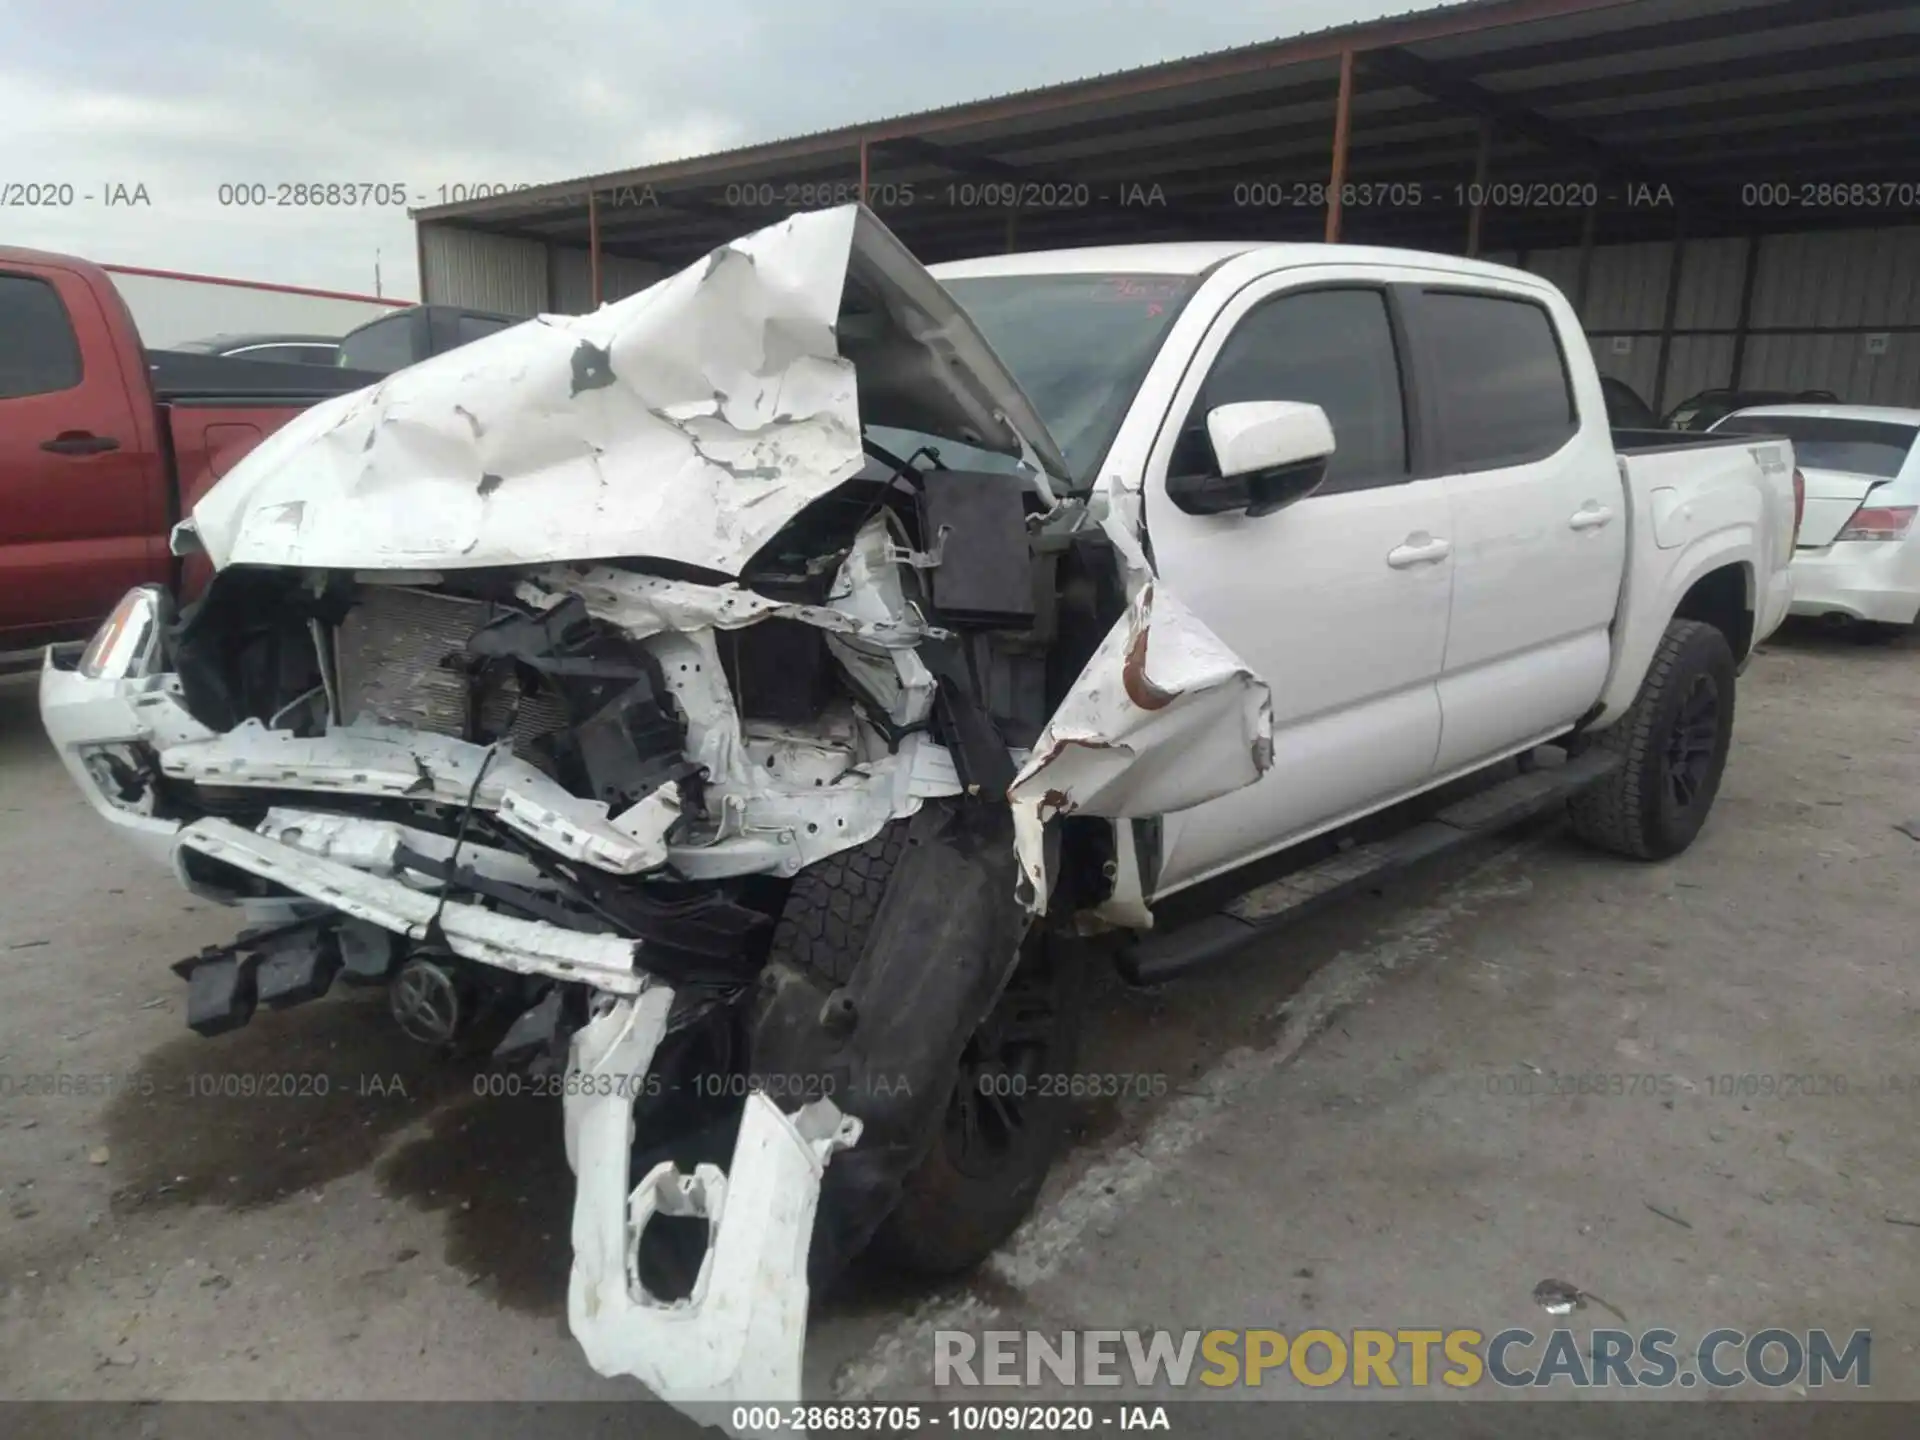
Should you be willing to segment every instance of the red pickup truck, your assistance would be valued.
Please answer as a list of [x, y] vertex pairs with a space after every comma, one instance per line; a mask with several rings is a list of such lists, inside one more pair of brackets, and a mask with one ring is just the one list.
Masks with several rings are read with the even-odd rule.
[[0, 672], [37, 665], [44, 645], [86, 639], [130, 586], [155, 582], [194, 588], [168, 547], [169, 530], [211, 484], [263, 438], [312, 403], [375, 382], [379, 376], [143, 348], [135, 323], [106, 271], [73, 257], [0, 246]]

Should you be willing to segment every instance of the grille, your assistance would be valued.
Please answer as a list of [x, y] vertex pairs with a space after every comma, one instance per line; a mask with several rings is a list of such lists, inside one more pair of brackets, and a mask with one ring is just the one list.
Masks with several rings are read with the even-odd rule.
[[488, 602], [393, 586], [370, 586], [337, 628], [335, 644], [343, 714], [349, 721], [362, 718], [453, 736], [477, 735], [482, 742], [496, 738], [520, 704], [512, 730], [514, 753], [547, 769], [543, 755], [529, 748], [532, 741], [567, 727], [571, 721], [561, 698], [547, 691], [521, 698], [519, 684], [507, 666], [496, 666], [480, 696], [477, 724], [469, 726], [470, 688], [466, 676], [441, 662], [462, 650], [472, 633], [504, 611]]

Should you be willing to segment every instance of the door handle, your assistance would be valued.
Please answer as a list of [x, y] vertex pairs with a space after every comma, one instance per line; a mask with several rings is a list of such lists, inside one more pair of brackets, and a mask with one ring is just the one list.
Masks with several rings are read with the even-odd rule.
[[116, 438], [94, 435], [89, 432], [69, 431], [41, 443], [40, 448], [44, 451], [58, 454], [73, 455], [93, 454], [117, 450], [121, 444]]
[[1451, 550], [1450, 542], [1444, 539], [1432, 537], [1426, 532], [1415, 532], [1402, 544], [1389, 551], [1386, 561], [1391, 568], [1404, 569], [1419, 564], [1437, 562], [1447, 557]]
[[1569, 520], [1569, 527], [1577, 531], [1581, 531], [1600, 528], [1610, 523], [1614, 516], [1613, 509], [1590, 501], [1574, 514]]

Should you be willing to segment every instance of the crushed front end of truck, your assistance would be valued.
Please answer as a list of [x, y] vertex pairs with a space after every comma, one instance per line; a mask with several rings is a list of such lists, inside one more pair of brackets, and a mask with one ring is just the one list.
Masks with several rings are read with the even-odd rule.
[[[308, 411], [235, 466], [176, 533], [176, 550], [210, 557], [212, 584], [181, 611], [158, 588], [133, 591], [72, 668], [48, 657], [40, 693], [47, 732], [89, 803], [198, 893], [244, 912], [237, 939], [181, 961], [191, 1026], [211, 1036], [346, 984], [385, 986], [397, 1025], [417, 1041], [563, 1076], [565, 1144], [576, 1182], [569, 1322], [596, 1370], [634, 1376], [676, 1404], [798, 1399], [808, 1289], [874, 1235], [944, 1122], [963, 1048], [1000, 999], [1035, 932], [1115, 908], [1113, 818], [1165, 814], [1254, 780], [1267, 765], [1267, 690], [1154, 583], [1137, 537], [1095, 493], [1076, 487], [1053, 441], [971, 324], [869, 212], [853, 207], [791, 218], [593, 316], [533, 320]], [[862, 440], [877, 422], [1005, 457], [999, 468], [964, 471]], [[866, 903], [876, 939], [851, 970], [815, 963], [822, 935]], [[849, 884], [829, 893], [807, 883], [829, 866]], [[860, 892], [869, 856], [894, 867]]]

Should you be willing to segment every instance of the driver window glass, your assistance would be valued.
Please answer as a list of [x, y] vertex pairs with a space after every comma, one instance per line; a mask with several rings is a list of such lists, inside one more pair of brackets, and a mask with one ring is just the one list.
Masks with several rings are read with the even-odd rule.
[[1401, 373], [1385, 297], [1378, 289], [1317, 290], [1284, 296], [1259, 306], [1240, 321], [1219, 354], [1177, 444], [1169, 472], [1176, 474], [1211, 473], [1212, 451], [1206, 437], [1206, 415], [1214, 406], [1245, 401], [1282, 400], [1319, 404], [1328, 416], [1337, 444], [1320, 494], [1401, 482], [1410, 475]]
[[80, 350], [64, 303], [52, 284], [31, 276], [0, 274], [0, 400], [62, 391], [78, 386], [82, 378]]

